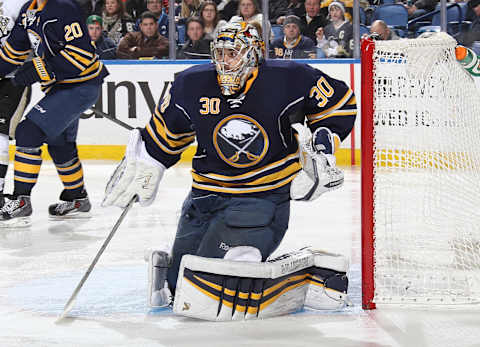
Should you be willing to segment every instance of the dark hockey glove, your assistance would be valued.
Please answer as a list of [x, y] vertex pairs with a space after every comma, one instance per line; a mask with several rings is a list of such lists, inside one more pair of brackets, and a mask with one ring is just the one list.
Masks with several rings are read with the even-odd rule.
[[327, 155], [333, 155], [335, 151], [335, 137], [340, 144], [340, 139], [337, 134], [332, 133], [327, 127], [322, 127], [315, 130], [312, 137], [312, 146], [313, 150], [317, 153], [323, 153]]
[[56, 79], [52, 70], [48, 67], [47, 63], [43, 61], [40, 57], [36, 57], [31, 60], [33, 61], [25, 62], [17, 71], [13, 79], [13, 83], [17, 85], [23, 86], [27, 86], [32, 84], [36, 82], [47, 82]]

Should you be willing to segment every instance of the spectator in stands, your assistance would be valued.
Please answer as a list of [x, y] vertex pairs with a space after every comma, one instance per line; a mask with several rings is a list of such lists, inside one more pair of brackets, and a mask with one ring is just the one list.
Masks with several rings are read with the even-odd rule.
[[121, 40], [117, 50], [117, 57], [123, 59], [155, 58], [161, 58], [168, 57], [168, 49], [169, 45], [167, 39], [158, 33], [157, 17], [152, 13], [147, 11], [141, 15], [140, 32], [130, 32]]
[[353, 25], [346, 20], [344, 15], [345, 11], [342, 2], [336, 1], [329, 4], [329, 14], [331, 22], [324, 28], [318, 28], [316, 33], [317, 41], [317, 47], [322, 49], [326, 56], [327, 57], [352, 57], [353, 41]]
[[294, 15], [300, 18], [304, 17], [306, 13], [304, 1], [300, 0], [289, 0], [286, 10], [285, 16], [281, 16], [277, 18], [276, 23], [282, 25], [286, 15]]
[[210, 0], [206, 0], [201, 4], [199, 12], [200, 12], [200, 17], [204, 24], [204, 30], [206, 38], [212, 39], [216, 36], [217, 30], [228, 22], [220, 19], [219, 14], [217, 10], [217, 6], [214, 1]]
[[96, 52], [100, 59], [106, 60], [111, 59], [116, 59], [116, 50], [117, 48], [115, 44], [111, 39], [107, 37], [103, 31], [103, 25], [102, 18], [97, 15], [92, 15], [88, 17], [86, 22], [90, 38], [95, 44]]
[[306, 14], [300, 18], [302, 22], [302, 35], [309, 37], [317, 45], [317, 38], [316, 33], [319, 28], [324, 28], [328, 23], [326, 17], [320, 13], [320, 0], [306, 0], [305, 3]]
[[200, 1], [201, 0], [182, 0], [180, 7], [177, 8], [176, 13], [176, 17], [178, 17], [178, 21], [177, 19], [178, 24], [185, 24], [187, 19], [190, 17], [199, 15]]
[[415, 18], [432, 11], [435, 10], [436, 4], [440, 1], [438, 0], [417, 0], [411, 5], [406, 4], [406, 7], [408, 11], [409, 19]]
[[220, 14], [220, 17], [228, 22], [234, 16], [235, 16], [238, 10], [238, 6], [239, 2], [238, 0], [222, 0], [221, 2], [217, 4], [217, 8]]
[[210, 59], [210, 45], [211, 39], [205, 38], [204, 28], [204, 24], [202, 20], [198, 17], [194, 16], [187, 19], [186, 24], [186, 34], [188, 38], [186, 42], [180, 50], [178, 51], [177, 56], [178, 59]]
[[101, 15], [103, 6], [104, 6], [104, 0], [77, 0], [84, 14], [85, 19], [91, 15], [95, 14], [96, 15]]
[[263, 30], [270, 33], [270, 38], [272, 41], [274, 36], [269, 23], [268, 24], [268, 28], [263, 28], [263, 14], [261, 13], [261, 9], [258, 4], [257, 0], [240, 0], [238, 8], [237, 15], [232, 17], [229, 22], [239, 22], [244, 21], [250, 23], [257, 22]]
[[132, 18], [125, 12], [124, 4], [122, 0], [105, 0], [105, 4], [104, 9], [102, 13], [103, 27], [106, 32], [108, 37], [110, 38], [118, 45], [122, 37], [129, 33], [134, 31], [134, 22]]
[[376, 20], [371, 24], [370, 31], [371, 35], [377, 35], [376, 39], [381, 40], [397, 40], [401, 38], [394, 32], [394, 31], [390, 29], [386, 23], [382, 20]]
[[[158, 30], [161, 36], [168, 38], [168, 15], [165, 11], [162, 4], [164, 2], [161, 0], [147, 0], [147, 11], [151, 12], [158, 18], [157, 22], [158, 26]], [[135, 27], [135, 31], [140, 31], [140, 23], [141, 19], [139, 18], [136, 22]]]
[[[353, 0], [342, 0], [342, 3], [345, 9], [345, 19], [351, 23], [353, 22]], [[321, 3], [321, 8], [320, 12], [326, 17], [329, 15], [328, 8], [331, 3], [339, 0], [322, 0]], [[364, 9], [369, 7], [370, 5], [368, 1], [369, 0], [360, 0], [359, 3], [360, 7]], [[397, 0], [395, 1], [399, 1], [401, 0]]]
[[468, 3], [468, 7], [472, 10], [475, 16], [469, 29], [467, 32], [463, 32], [456, 38], [458, 42], [464, 46], [472, 48], [473, 43], [480, 40], [480, 0], [470, 0]]
[[287, 15], [288, 0], [269, 0], [269, 20], [271, 24], [277, 24], [277, 22], [278, 18]]
[[291, 14], [285, 18], [283, 26], [284, 37], [276, 39], [271, 45], [272, 58], [291, 59], [315, 58], [315, 54], [316, 48], [313, 41], [309, 38], [302, 35], [300, 30], [301, 24], [300, 18]]
[[135, 20], [141, 19], [140, 18], [141, 14], [148, 10], [147, 7], [147, 1], [149, 0], [127, 0], [125, 5], [126, 7], [126, 12]]

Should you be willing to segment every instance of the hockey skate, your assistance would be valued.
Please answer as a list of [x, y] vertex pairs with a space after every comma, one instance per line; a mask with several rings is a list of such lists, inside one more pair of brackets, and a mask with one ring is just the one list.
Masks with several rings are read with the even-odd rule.
[[32, 205], [31, 206], [30, 196], [23, 196], [21, 195], [16, 197], [12, 196], [6, 199], [4, 206], [0, 210], [0, 228], [10, 228], [27, 227], [31, 225]]
[[172, 300], [172, 295], [166, 284], [168, 265], [169, 267], [169, 255], [165, 252], [156, 250], [150, 252], [147, 256], [149, 276], [148, 295], [148, 303], [153, 308], [165, 307], [171, 304]]
[[57, 203], [53, 204], [49, 206], [49, 215], [50, 219], [54, 220], [77, 219], [90, 218], [91, 216], [90, 209], [91, 211], [91, 204], [87, 196], [86, 198], [74, 199], [71, 201], [61, 201]]

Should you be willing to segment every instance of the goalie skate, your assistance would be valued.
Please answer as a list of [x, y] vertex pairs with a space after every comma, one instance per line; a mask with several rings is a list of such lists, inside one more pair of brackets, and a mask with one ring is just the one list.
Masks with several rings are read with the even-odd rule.
[[50, 219], [55, 220], [73, 219], [77, 219], [90, 218], [91, 216], [90, 209], [91, 211], [91, 205], [88, 197], [79, 199], [75, 199], [71, 201], [62, 201], [58, 203], [53, 204], [49, 206], [49, 215]]

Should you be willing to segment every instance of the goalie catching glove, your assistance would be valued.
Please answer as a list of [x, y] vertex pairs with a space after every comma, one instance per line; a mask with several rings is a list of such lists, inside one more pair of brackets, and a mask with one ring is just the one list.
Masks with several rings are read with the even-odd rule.
[[344, 175], [343, 171], [336, 167], [336, 160], [333, 154], [335, 150], [335, 140], [339, 140], [337, 135], [333, 133], [327, 128], [318, 128], [312, 136], [309, 129], [297, 123], [291, 126], [299, 133], [300, 161], [303, 169], [298, 174], [292, 182], [290, 192], [292, 200], [296, 200], [311, 201], [316, 199], [323, 193], [339, 188], [344, 183]]
[[159, 184], [165, 170], [165, 166], [150, 156], [147, 152], [139, 130], [134, 128], [131, 132], [125, 155], [121, 162], [117, 167], [106, 186], [105, 196], [101, 206], [110, 206], [112, 205], [124, 208], [136, 194], [139, 201], [142, 206], [147, 206], [153, 203], [157, 193]]

